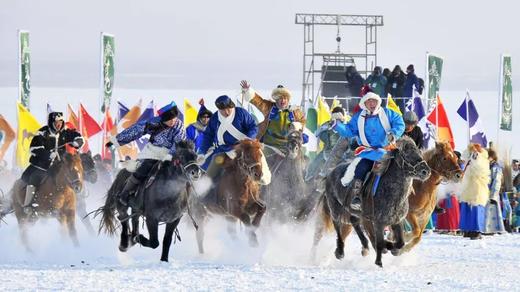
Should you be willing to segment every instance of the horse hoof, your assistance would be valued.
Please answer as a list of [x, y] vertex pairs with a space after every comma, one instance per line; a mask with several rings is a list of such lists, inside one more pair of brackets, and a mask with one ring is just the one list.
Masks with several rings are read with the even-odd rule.
[[393, 256], [397, 256], [401, 255], [401, 250], [399, 249], [393, 249], [392, 248], [391, 253]]
[[343, 259], [344, 257], [344, 251], [337, 249], [336, 249], [335, 253], [335, 257], [339, 260]]
[[383, 268], [382, 262], [380, 261], [376, 261], [375, 264], [381, 268]]
[[387, 254], [388, 250], [385, 248], [383, 248], [382, 251], [383, 254]]
[[119, 247], [119, 251], [122, 252], [126, 252], [128, 249], [128, 247], [125, 247], [120, 245]]
[[362, 256], [365, 257], [369, 255], [369, 249], [367, 248], [363, 248], [361, 252]]

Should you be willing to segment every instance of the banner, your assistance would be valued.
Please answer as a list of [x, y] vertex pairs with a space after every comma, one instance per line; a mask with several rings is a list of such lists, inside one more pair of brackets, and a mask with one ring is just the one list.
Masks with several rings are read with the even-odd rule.
[[502, 55], [501, 60], [500, 83], [500, 100], [501, 104], [500, 109], [500, 129], [508, 131], [512, 131], [512, 90], [511, 73], [512, 69], [511, 62], [511, 56], [506, 55]]
[[317, 119], [317, 128], [318, 128], [325, 123], [330, 121], [331, 119], [331, 111], [328, 105], [324, 100], [322, 96], [318, 97]]
[[431, 111], [434, 106], [435, 101], [437, 96], [440, 89], [440, 85], [442, 73], [443, 61], [441, 57], [428, 53], [427, 54], [427, 97], [427, 111]]
[[391, 94], [388, 93], [387, 98], [387, 103], [386, 108], [387, 108], [393, 111], [401, 116], [402, 116], [402, 112], [401, 111], [393, 99], [391, 95]]
[[16, 164], [21, 168], [25, 168], [29, 164], [30, 152], [30, 144], [34, 135], [36, 134], [41, 127], [40, 123], [36, 119], [21, 103], [17, 103], [18, 113], [17, 147], [16, 152]]
[[449, 142], [453, 150], [455, 150], [455, 145], [454, 138], [446, 111], [442, 102], [439, 96], [437, 96], [436, 106], [432, 112], [428, 115], [427, 120], [432, 124], [436, 126], [436, 133], [437, 141], [444, 141]]
[[469, 142], [479, 144], [483, 147], [488, 147], [487, 139], [480, 122], [479, 115], [476, 109], [476, 107], [473, 101], [469, 95], [469, 91], [467, 91], [466, 96], [463, 102], [459, 108], [458, 107], [457, 113], [467, 122], [468, 130], [468, 138]]
[[101, 77], [102, 95], [103, 97], [101, 111], [104, 113], [110, 106], [114, 81], [114, 67], [115, 45], [114, 36], [109, 34], [102, 33], [101, 38], [101, 42], [102, 46], [101, 51]]
[[188, 99], [185, 98], [184, 101], [184, 123], [185, 127], [187, 127], [193, 123], [195, 123], [197, 120], [198, 111], [192, 106]]
[[30, 83], [31, 79], [30, 77], [31, 73], [30, 66], [30, 58], [29, 35], [29, 31], [18, 30], [19, 42], [19, 61], [19, 100], [24, 107], [29, 111], [30, 99], [30, 94], [31, 88]]
[[80, 102], [80, 106], [78, 116], [79, 131], [83, 137], [85, 141], [83, 145], [80, 150], [84, 153], [88, 152], [90, 149], [88, 142], [89, 138], [93, 136], [102, 131], [102, 129], [99, 125], [94, 119], [86, 110]]

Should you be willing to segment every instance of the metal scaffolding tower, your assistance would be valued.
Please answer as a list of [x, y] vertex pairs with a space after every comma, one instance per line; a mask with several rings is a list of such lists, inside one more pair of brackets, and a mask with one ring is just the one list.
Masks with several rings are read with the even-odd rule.
[[[317, 97], [321, 93], [324, 83], [341, 83], [346, 84], [346, 81], [328, 81], [324, 78], [329, 67], [337, 70], [351, 65], [355, 65], [359, 72], [366, 77], [373, 67], [377, 65], [377, 26], [383, 26], [383, 16], [375, 15], [344, 15], [322, 14], [296, 14], [295, 24], [304, 24], [304, 41], [302, 99], [301, 104], [304, 108], [307, 101], [315, 105]], [[365, 28], [365, 53], [342, 53], [340, 50], [340, 41], [341, 43], [340, 30], [340, 26], [357, 26]], [[315, 46], [315, 25], [337, 26], [337, 35], [336, 40], [338, 44], [338, 48], [336, 52], [332, 53], [327, 53], [319, 52]], [[316, 74], [320, 74], [320, 82], [317, 92], [315, 84], [317, 78]], [[322, 64], [317, 64], [320, 60]]]

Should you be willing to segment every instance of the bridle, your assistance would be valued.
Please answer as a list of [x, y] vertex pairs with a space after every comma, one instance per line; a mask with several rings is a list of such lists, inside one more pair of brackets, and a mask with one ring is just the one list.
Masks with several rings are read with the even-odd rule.
[[414, 165], [407, 161], [399, 149], [395, 149], [396, 152], [402, 163], [399, 163], [396, 159], [396, 162], [399, 166], [401, 169], [405, 170], [414, 176], [418, 176], [418, 167], [424, 165], [428, 168], [429, 168], [428, 164], [423, 159], [415, 164]]
[[241, 151], [239, 156], [236, 159], [238, 166], [246, 171], [249, 177], [254, 177], [254, 167], [259, 166], [261, 166], [261, 162], [255, 162], [248, 164], [246, 163], [243, 152]]

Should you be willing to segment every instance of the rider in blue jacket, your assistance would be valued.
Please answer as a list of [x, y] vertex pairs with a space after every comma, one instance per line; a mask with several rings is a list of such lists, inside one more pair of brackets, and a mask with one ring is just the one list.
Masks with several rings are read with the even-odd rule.
[[[357, 112], [347, 124], [339, 123], [335, 124], [334, 129], [342, 136], [348, 138], [355, 137], [360, 147], [356, 148], [355, 155], [360, 158], [356, 166], [354, 173], [354, 178], [351, 183], [352, 198], [350, 208], [356, 210], [360, 210], [361, 206], [360, 193], [365, 176], [372, 168], [375, 162], [380, 161], [386, 152], [385, 147], [402, 136], [405, 128], [403, 118], [397, 113], [386, 108], [381, 107], [381, 100], [380, 96], [372, 92], [367, 92], [360, 101], [361, 111]], [[342, 183], [349, 183], [342, 179]]]

